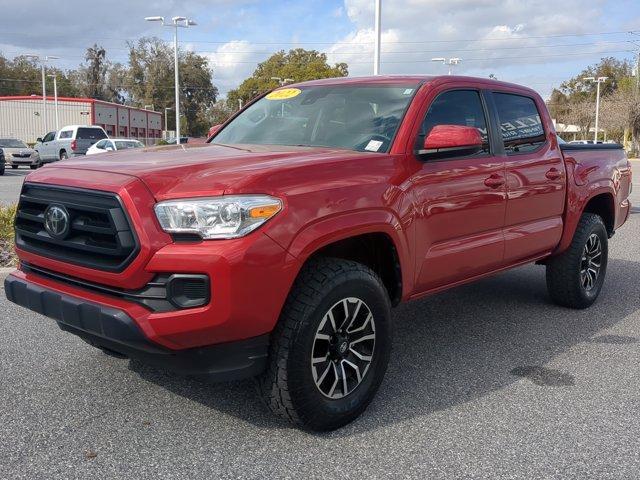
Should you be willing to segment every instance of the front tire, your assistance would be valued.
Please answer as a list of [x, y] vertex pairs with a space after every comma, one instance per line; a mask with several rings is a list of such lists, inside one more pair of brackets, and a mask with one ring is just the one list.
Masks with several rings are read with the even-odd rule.
[[18, 165], [11, 165], [12, 169], [18, 169]]
[[378, 276], [364, 265], [346, 260], [327, 258], [312, 261], [303, 267], [289, 295], [272, 338], [267, 370], [257, 380], [259, 393], [272, 412], [302, 427], [317, 431], [334, 430], [354, 420], [368, 407], [383, 379], [389, 359], [391, 348], [390, 302], [387, 292]]
[[546, 273], [547, 287], [552, 300], [559, 305], [576, 309], [583, 309], [592, 305], [598, 297], [604, 282], [608, 261], [608, 236], [606, 228], [600, 216], [592, 213], [585, 213], [581, 217], [571, 244], [567, 250], [560, 255], [549, 260], [546, 267]]

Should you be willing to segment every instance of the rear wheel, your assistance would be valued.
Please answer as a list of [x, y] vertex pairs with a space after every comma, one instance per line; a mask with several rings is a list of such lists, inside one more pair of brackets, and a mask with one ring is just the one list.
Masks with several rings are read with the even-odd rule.
[[564, 253], [549, 260], [546, 269], [547, 286], [551, 298], [560, 305], [572, 308], [581, 309], [586, 308], [595, 302], [601, 290], [605, 278], [608, 260], [608, 236], [606, 228], [600, 216], [590, 213], [585, 213], [581, 218], [570, 246]]
[[268, 368], [257, 381], [259, 391], [266, 404], [274, 413], [308, 429], [322, 431], [337, 429], [357, 418], [366, 408], [374, 396], [384, 376], [391, 351], [390, 301], [380, 278], [367, 267], [352, 261], [329, 258], [311, 262], [303, 268], [288, 298], [272, 338]]
[[59, 160], [64, 160], [68, 158], [68, 155], [66, 151], [64, 150], [62, 150], [59, 155]]

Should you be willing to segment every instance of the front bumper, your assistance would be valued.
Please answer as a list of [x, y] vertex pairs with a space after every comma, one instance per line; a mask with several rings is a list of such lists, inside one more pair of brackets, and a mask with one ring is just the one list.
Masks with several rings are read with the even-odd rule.
[[38, 285], [12, 274], [5, 279], [5, 290], [8, 300], [55, 320], [61, 329], [79, 336], [99, 348], [122, 355], [181, 374], [195, 376], [212, 381], [225, 381], [254, 376], [259, 374], [265, 369], [268, 350], [269, 334], [243, 340], [181, 350], [171, 350], [149, 340], [140, 329], [135, 321], [123, 310], [87, 300]]
[[38, 165], [40, 162], [40, 158], [36, 157], [16, 158], [9, 155], [5, 157], [5, 162], [7, 166], [25, 166]]

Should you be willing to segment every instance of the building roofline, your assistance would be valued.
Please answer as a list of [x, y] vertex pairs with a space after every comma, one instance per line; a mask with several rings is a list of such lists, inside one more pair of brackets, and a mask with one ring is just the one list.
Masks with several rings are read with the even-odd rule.
[[[88, 98], [66, 97], [58, 97], [59, 102], [89, 103], [93, 105], [97, 103], [99, 104], [130, 109], [130, 110], [134, 110], [162, 115], [162, 112], [121, 104], [100, 100]], [[0, 96], [0, 101], [22, 101], [26, 100], [33, 101], [42, 101], [42, 95], [30, 95], [26, 96]], [[53, 102], [56, 99], [52, 96], [47, 95], [45, 100]]]

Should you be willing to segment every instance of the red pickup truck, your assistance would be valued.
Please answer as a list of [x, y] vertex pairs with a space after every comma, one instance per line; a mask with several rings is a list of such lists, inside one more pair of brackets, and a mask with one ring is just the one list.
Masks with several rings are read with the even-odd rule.
[[216, 131], [207, 144], [162, 147], [59, 162], [30, 174], [23, 185], [15, 227], [19, 269], [5, 280], [8, 299], [56, 320], [61, 328], [104, 350], [183, 373], [218, 380], [254, 376], [269, 409], [308, 429], [336, 429], [357, 417], [368, 406], [381, 382], [391, 354], [391, 306], [531, 262], [545, 265], [550, 299], [565, 307], [586, 308], [596, 300], [606, 276], [609, 237], [626, 221], [630, 211], [631, 167], [620, 146], [562, 145], [540, 95], [527, 88], [489, 80], [460, 77], [382, 76], [313, 81], [278, 89], [255, 100]]

